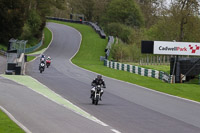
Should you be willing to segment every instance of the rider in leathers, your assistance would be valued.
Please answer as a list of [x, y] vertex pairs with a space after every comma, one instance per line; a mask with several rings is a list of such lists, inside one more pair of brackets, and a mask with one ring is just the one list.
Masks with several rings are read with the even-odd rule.
[[[103, 88], [106, 88], [104, 80], [103, 80], [101, 75], [97, 75], [97, 78], [94, 79], [91, 84], [93, 87], [91, 90], [91, 95], [90, 97], [91, 99], [95, 91], [95, 86], [99, 85], [103, 85]], [[101, 89], [100, 99], [101, 101], [101, 97], [103, 94], [103, 89]]]

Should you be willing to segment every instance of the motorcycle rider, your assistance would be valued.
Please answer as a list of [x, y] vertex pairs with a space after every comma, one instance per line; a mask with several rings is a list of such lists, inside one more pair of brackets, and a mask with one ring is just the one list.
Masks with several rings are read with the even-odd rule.
[[[45, 60], [44, 56], [41, 56], [40, 60], [39, 69], [40, 71], [40, 67], [43, 67], [42, 64], [46, 65], [45, 64]], [[44, 66], [44, 68], [45, 68], [45, 67]]]
[[45, 62], [45, 55], [43, 53], [40, 58], [40, 63], [43, 59]]
[[[93, 96], [95, 91], [95, 87], [98, 85], [102, 85], [101, 86], [103, 85], [103, 88], [106, 88], [104, 80], [102, 79], [102, 75], [97, 75], [97, 78], [96, 78], [92, 81], [91, 86], [93, 86], [91, 90], [91, 94], [90, 98], [92, 98], [92, 96]], [[100, 101], [103, 94], [103, 89], [101, 89], [100, 99]]]
[[46, 60], [47, 69], [50, 65], [51, 63], [51, 57], [49, 55]]
[[51, 57], [49, 56], [48, 55], [47, 60], [50, 60], [51, 62]]

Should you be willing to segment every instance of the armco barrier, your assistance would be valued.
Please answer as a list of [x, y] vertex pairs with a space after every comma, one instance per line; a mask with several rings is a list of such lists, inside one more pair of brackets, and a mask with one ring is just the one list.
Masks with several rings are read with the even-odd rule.
[[113, 36], [109, 36], [108, 39], [108, 43], [105, 50], [106, 53], [105, 58], [107, 59], [109, 56], [110, 54], [110, 50], [113, 43], [114, 45], [114, 37]]
[[102, 29], [96, 24], [91, 22], [85, 21], [77, 21], [69, 19], [61, 18], [50, 17], [46, 17], [47, 19], [60, 21], [74, 23], [84, 24], [89, 25], [99, 34], [101, 38], [106, 39], [106, 35]]
[[105, 58], [104, 62], [104, 66], [108, 66], [107, 67], [119, 70], [127, 71], [128, 72], [138, 74], [142, 76], [152, 77], [158, 79], [159, 79], [165, 82], [170, 83], [171, 83], [171, 76], [168, 74], [164, 72], [155, 70], [149, 69], [144, 68], [132, 65], [126, 64], [121, 63], [107, 60]]
[[25, 53], [29, 53], [34, 51], [40, 47], [43, 43], [43, 38], [38, 44], [32, 47], [28, 48], [25, 49]]

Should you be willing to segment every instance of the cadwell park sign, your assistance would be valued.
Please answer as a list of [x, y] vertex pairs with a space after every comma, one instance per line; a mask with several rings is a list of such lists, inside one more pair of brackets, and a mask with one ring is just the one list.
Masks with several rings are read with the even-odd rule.
[[200, 43], [196, 43], [184, 42], [175, 42], [159, 41], [154, 41], [153, 55], [154, 54], [158, 54], [175, 55], [188, 55], [199, 56], [200, 54]]
[[[200, 59], [198, 56], [200, 56], [200, 43], [190, 42], [180, 42], [160, 41], [142, 41], [141, 44], [141, 53], [145, 54], [149, 54], [168, 55], [174, 55], [176, 56], [171, 56], [170, 63], [170, 74], [171, 76], [175, 76], [175, 82], [178, 83], [182, 82], [183, 78], [186, 77], [187, 82], [188, 81], [194, 77], [198, 75], [200, 75]], [[169, 76], [165, 75], [163, 80], [167, 80], [170, 79]], [[193, 56], [191, 57], [178, 57], [178, 55], [182, 55]], [[197, 57], [194, 58], [194, 56], [197, 56]], [[182, 75], [183, 75], [185, 76], [181, 76]]]

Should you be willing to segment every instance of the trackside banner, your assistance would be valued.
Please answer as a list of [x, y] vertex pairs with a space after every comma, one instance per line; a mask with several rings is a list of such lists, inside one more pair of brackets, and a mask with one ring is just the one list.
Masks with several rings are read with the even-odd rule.
[[200, 43], [196, 43], [184, 42], [175, 42], [159, 41], [154, 41], [154, 52], [152, 53], [156, 54], [160, 54], [173, 55], [193, 55], [200, 56]]

